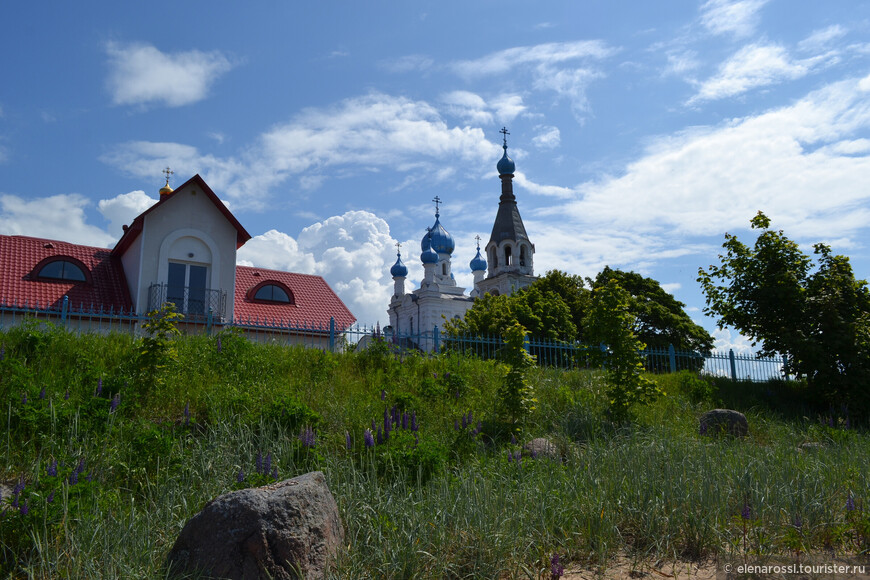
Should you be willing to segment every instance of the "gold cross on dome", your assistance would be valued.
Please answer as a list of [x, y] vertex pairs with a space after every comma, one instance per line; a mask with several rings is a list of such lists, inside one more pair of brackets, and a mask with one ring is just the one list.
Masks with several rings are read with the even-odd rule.
[[166, 181], [166, 185], [168, 186], [169, 184], [170, 176], [174, 174], [174, 173], [168, 166], [161, 172], [165, 175]]

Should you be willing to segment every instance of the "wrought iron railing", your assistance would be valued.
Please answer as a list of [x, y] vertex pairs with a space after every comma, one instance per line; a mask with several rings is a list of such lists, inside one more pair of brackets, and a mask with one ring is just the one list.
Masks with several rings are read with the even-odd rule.
[[184, 286], [174, 286], [167, 284], [155, 284], [149, 286], [148, 312], [158, 309], [165, 303], [175, 303], [176, 311], [183, 314], [189, 319], [204, 319], [211, 313], [212, 317], [219, 321], [224, 321], [226, 314], [226, 291]]

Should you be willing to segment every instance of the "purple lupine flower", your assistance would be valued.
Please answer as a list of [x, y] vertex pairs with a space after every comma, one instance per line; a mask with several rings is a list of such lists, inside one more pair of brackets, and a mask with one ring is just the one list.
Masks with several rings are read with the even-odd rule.
[[473, 423], [473, 419], [472, 410], [471, 412], [469, 409], [468, 414], [467, 424], [470, 425]]
[[72, 486], [77, 484], [78, 483], [79, 473], [75, 471], [73, 471], [70, 475], [68, 479], [69, 485]]
[[419, 444], [419, 437], [418, 433], [414, 433], [414, 437], [415, 441], [414, 445], [415, 449]]
[[258, 453], [256, 459], [256, 472], [258, 473], [262, 473], [263, 464], [263, 460], [261, 452], [258, 451]]
[[68, 389], [67, 389], [64, 396], [64, 400], [69, 400], [70, 397], [70, 393]]
[[26, 516], [27, 515], [29, 511], [29, 507], [28, 502], [26, 499], [23, 504], [20, 508], [20, 512], [22, 516]]
[[273, 466], [271, 474], [273, 479], [276, 480], [278, 480], [278, 469], [276, 464], [275, 466]]
[[371, 427], [371, 431], [374, 433], [377, 429], [376, 421], [373, 419], [372, 418]]
[[751, 517], [751, 509], [747, 502], [745, 503], [743, 507], [741, 512], [741, 516], [743, 520], [749, 520]]
[[40, 400], [44, 400], [46, 397], [46, 388], [43, 386], [41, 389], [39, 396]]
[[799, 514], [796, 514], [794, 518], [793, 525], [795, 529], [800, 530], [802, 527], [803, 522]]
[[236, 477], [237, 483], [241, 483], [244, 481], [245, 477], [245, 473], [244, 473], [243, 469], [240, 468], [238, 472]]
[[481, 431], [482, 433], [482, 421], [480, 420], [478, 420], [476, 428], [476, 434], [479, 434]]
[[416, 411], [413, 411], [411, 415], [411, 425], [410, 427], [412, 431], [416, 433], [418, 431], [419, 427], [416, 416]]
[[530, 455], [532, 459], [536, 459], [537, 457], [537, 451], [533, 448], [531, 449], [530, 450]]
[[370, 429], [366, 429], [364, 433], [364, 442], [366, 447], [369, 448], [373, 447], [375, 444], [374, 438]]
[[551, 566], [550, 570], [551, 574], [551, 580], [557, 580], [563, 576], [564, 572], [564, 568], [560, 562], [559, 556], [558, 554], [554, 554], [551, 559]]
[[854, 511], [856, 508], [854, 499], [853, 495], [850, 491], [846, 502], [846, 510], [849, 512]]
[[93, 482], [94, 476], [93, 472], [89, 472], [87, 476], [86, 477], [86, 481], [89, 483]]
[[299, 438], [303, 446], [308, 448], [316, 446], [316, 440], [314, 431], [313, 431], [310, 426], [302, 430], [300, 434]]
[[185, 427], [189, 427], [190, 418], [190, 414], [189, 401], [187, 401], [183, 413], [184, 413], [185, 421]]
[[57, 462], [55, 459], [47, 468], [46, 470], [47, 476], [52, 477], [56, 477], [57, 475]]
[[386, 391], [383, 389], [382, 389], [380, 394], [380, 398], [383, 402], [385, 400], [386, 396]]
[[384, 440], [380, 425], [377, 428], [377, 444], [383, 444]]
[[272, 459], [271, 452], [269, 452], [266, 457], [264, 461], [263, 469], [262, 473], [265, 475], [269, 473], [271, 469]]
[[54, 490], [52, 490], [46, 499], [46, 503], [50, 504], [51, 503], [53, 502], [55, 494]]
[[508, 450], [507, 455], [507, 459], [509, 463], [513, 461], [513, 455], [511, 450]]
[[112, 400], [110, 404], [110, 413], [114, 413], [117, 409], [120, 404], [120, 393], [116, 393]]
[[[459, 420], [458, 419], [454, 419], [454, 430], [458, 431], [459, 430], [460, 430]], [[464, 423], [464, 420], [463, 421]]]
[[95, 392], [96, 396], [101, 396], [103, 388], [103, 383], [102, 378], [98, 378], [98, 384]]
[[27, 395], [25, 392], [22, 398], [22, 405], [26, 405], [28, 401]]
[[346, 431], [346, 449], [351, 451], [352, 447], [352, 439], [349, 433], [349, 432]]
[[512, 434], [511, 437], [511, 442], [513, 445], [517, 445], [517, 440], [514, 434]]
[[391, 415], [392, 425], [396, 427], [399, 423], [399, 414], [398, 409], [396, 405], [394, 405], [391, 410]]
[[85, 469], [85, 462], [84, 458], [80, 458], [79, 462], [76, 468], [76, 473], [80, 475]]
[[464, 413], [463, 417], [462, 415], [461, 428], [464, 429], [467, 427], [467, 417]]
[[403, 412], [402, 414], [401, 427], [405, 431], [408, 427], [408, 422], [409, 418], [406, 412]]

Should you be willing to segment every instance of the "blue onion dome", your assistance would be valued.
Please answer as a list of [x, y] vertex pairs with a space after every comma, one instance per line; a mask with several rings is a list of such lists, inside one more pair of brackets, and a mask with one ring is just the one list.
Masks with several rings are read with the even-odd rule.
[[507, 146], [505, 145], [503, 146], [504, 152], [503, 157], [499, 161], [497, 165], [497, 169], [500, 175], [513, 174], [515, 171], [515, 164], [513, 160], [507, 155]]
[[440, 222], [439, 214], [436, 212], [436, 221], [432, 227], [421, 242], [421, 248], [424, 252], [427, 242], [436, 253], [443, 253], [452, 254], [455, 248], [455, 242], [453, 236], [449, 234]]
[[423, 252], [421, 254], [421, 261], [425, 264], [433, 264], [437, 263], [439, 258], [437, 253], [432, 247], [432, 246], [429, 234], [427, 234], [424, 238], [422, 243], [424, 247], [423, 248]]
[[470, 267], [472, 272], [479, 271], [485, 271], [487, 268], [487, 263], [481, 255], [479, 246], [478, 246], [476, 255], [470, 263]]
[[404, 264], [401, 259], [401, 254], [397, 252], [397, 259], [395, 263], [391, 268], [390, 273], [393, 278], [400, 277], [407, 277], [408, 271], [407, 267]]

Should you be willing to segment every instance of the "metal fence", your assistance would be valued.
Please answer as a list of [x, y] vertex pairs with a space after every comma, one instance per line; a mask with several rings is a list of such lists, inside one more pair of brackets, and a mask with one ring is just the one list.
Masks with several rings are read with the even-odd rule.
[[[505, 341], [499, 336], [447, 336], [436, 327], [430, 331], [409, 335], [399, 335], [382, 332], [379, 326], [356, 325], [343, 329], [337, 328], [333, 318], [328, 325], [287, 325], [268, 319], [237, 319], [227, 323], [209, 312], [202, 316], [183, 319], [179, 326], [186, 334], [209, 334], [227, 329], [235, 329], [255, 342], [302, 346], [334, 351], [368, 348], [375, 341], [384, 341], [396, 352], [410, 352], [429, 353], [456, 352], [488, 359], [496, 358]], [[728, 377], [735, 380], [765, 381], [775, 379], [788, 379], [783, 357], [761, 358], [751, 353], [678, 351], [671, 346], [667, 348], [648, 348], [642, 352], [646, 371], [653, 373], [664, 373], [688, 370], [706, 375]], [[62, 304], [45, 307], [38, 304], [8, 305], [0, 302], [0, 330], [20, 324], [26, 320], [47, 321], [77, 333], [103, 333], [118, 332], [138, 335], [142, 333], [142, 324], [149, 318], [145, 315], [95, 307], [71, 307], [65, 298]], [[601, 359], [594, 350], [607, 350], [603, 346], [528, 338], [524, 346], [540, 366], [563, 368], [592, 368]]]

